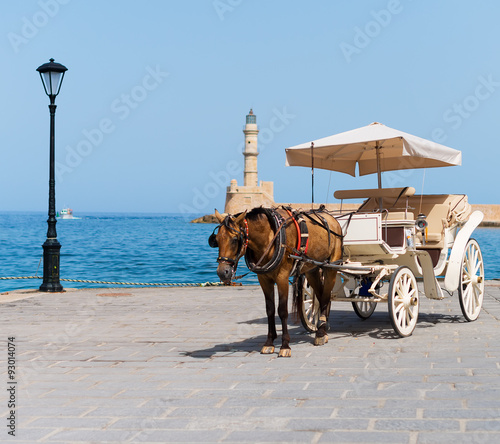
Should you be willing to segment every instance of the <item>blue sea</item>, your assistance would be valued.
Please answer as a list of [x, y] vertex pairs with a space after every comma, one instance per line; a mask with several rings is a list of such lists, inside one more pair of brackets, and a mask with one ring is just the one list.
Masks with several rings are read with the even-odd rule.
[[[194, 283], [217, 282], [217, 250], [209, 248], [207, 240], [215, 226], [211, 224], [192, 224], [190, 220], [201, 215], [101, 213], [76, 214], [80, 219], [58, 220], [57, 227], [58, 240], [62, 244], [60, 270], [61, 278], [124, 282], [165, 283]], [[47, 231], [47, 213], [34, 213], [0, 212], [0, 276], [43, 276], [42, 247]], [[500, 278], [500, 228], [478, 228], [473, 234], [480, 244], [484, 257], [486, 279]], [[42, 280], [0, 280], [0, 292], [17, 289], [38, 288]], [[62, 286], [75, 288], [94, 287], [107, 287], [101, 284], [62, 282]], [[257, 284], [256, 275], [251, 273], [240, 281], [244, 284]], [[242, 259], [237, 274], [248, 272]]]

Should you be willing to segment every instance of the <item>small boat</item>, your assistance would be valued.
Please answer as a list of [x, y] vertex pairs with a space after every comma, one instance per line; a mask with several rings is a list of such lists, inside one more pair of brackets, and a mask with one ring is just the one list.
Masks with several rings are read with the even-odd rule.
[[74, 217], [73, 214], [73, 210], [70, 208], [64, 208], [59, 212], [57, 213], [56, 217], [60, 218], [61, 219], [79, 219], [78, 217]]

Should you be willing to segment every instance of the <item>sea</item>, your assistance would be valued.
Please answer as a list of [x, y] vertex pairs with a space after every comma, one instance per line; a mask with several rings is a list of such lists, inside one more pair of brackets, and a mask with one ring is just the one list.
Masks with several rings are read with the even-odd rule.
[[[58, 219], [57, 226], [58, 241], [62, 244], [60, 262], [60, 277], [64, 279], [91, 280], [114, 282], [197, 284], [219, 281], [216, 272], [218, 251], [209, 247], [207, 239], [217, 225], [190, 223], [198, 214], [91, 213], [75, 214], [79, 219]], [[42, 212], [0, 212], [0, 277], [43, 276], [42, 245], [46, 238], [47, 226], [47, 214]], [[480, 245], [484, 258], [486, 279], [500, 279], [500, 228], [477, 228], [473, 235]], [[0, 293], [17, 289], [36, 289], [42, 284], [42, 279], [0, 279]], [[106, 287], [117, 287], [116, 284], [99, 284], [61, 281], [63, 287], [75, 288]], [[250, 273], [239, 281], [244, 285], [258, 284], [256, 274]], [[236, 275], [246, 274], [248, 270], [242, 258]]]

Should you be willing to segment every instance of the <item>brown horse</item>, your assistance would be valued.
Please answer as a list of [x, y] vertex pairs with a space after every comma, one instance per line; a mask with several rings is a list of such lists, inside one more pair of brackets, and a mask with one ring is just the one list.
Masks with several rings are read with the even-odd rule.
[[[293, 214], [291, 209], [283, 208], [276, 209], [254, 208], [253, 210], [235, 215], [222, 216], [216, 209], [215, 214], [220, 224], [209, 239], [210, 246], [219, 248], [217, 273], [222, 282], [229, 284], [234, 277], [239, 259], [244, 255], [249, 269], [258, 274], [258, 279], [265, 296], [268, 325], [267, 339], [260, 352], [264, 354], [274, 353], [273, 343], [276, 338], [274, 285], [277, 285], [279, 298], [278, 311], [282, 326], [282, 345], [279, 353], [279, 357], [291, 357], [290, 338], [287, 327], [288, 311], [289, 278], [291, 274], [304, 273], [319, 299], [320, 315], [314, 345], [323, 345], [328, 342], [327, 331], [327, 318], [329, 313], [330, 295], [335, 283], [336, 271], [330, 268], [323, 268], [321, 272], [317, 266], [305, 263], [297, 263], [290, 255], [302, 254], [317, 261], [338, 261], [342, 255], [342, 233], [340, 225], [334, 217], [323, 211], [315, 210]], [[299, 217], [301, 224], [296, 223]]]

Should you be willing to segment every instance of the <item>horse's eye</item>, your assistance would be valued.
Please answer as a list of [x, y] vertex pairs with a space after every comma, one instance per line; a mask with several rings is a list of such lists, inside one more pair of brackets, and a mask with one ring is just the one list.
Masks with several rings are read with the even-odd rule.
[[231, 241], [233, 245], [237, 245], [239, 241], [238, 238], [234, 237], [236, 238], [232, 238]]

